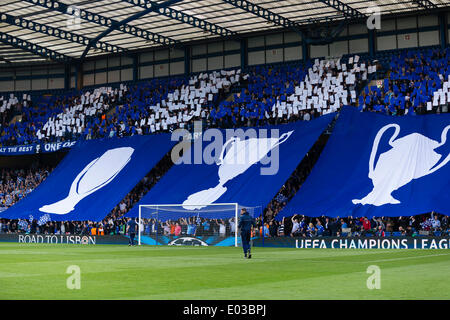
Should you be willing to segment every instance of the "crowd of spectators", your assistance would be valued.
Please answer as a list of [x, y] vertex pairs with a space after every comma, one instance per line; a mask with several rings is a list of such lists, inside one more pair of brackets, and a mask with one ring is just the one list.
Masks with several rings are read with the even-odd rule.
[[170, 154], [170, 152], [164, 156], [150, 172], [136, 185], [116, 207], [108, 214], [107, 218], [117, 219], [125, 214], [146, 194], [162, 177], [171, 167], [172, 165]]
[[[366, 217], [356, 217], [332, 218], [323, 216], [314, 218], [301, 215], [296, 215], [279, 219], [264, 220], [257, 216], [257, 227], [254, 231], [253, 236], [270, 237], [301, 237], [305, 238], [322, 237], [369, 237], [408, 236], [412, 237], [425, 235], [434, 236], [441, 236], [450, 235], [449, 217], [433, 212], [428, 214], [406, 217], [374, 217], [370, 219]], [[62, 222], [52, 221], [41, 224], [35, 220], [30, 221], [22, 220], [10, 220], [0, 219], [0, 233], [27, 233], [69, 235], [125, 235], [128, 218], [118, 217], [120, 218], [107, 217], [102, 222], [82, 221], [72, 221]], [[196, 216], [192, 216], [173, 220], [142, 219], [139, 228], [143, 235], [186, 236], [216, 236], [223, 237], [235, 235], [236, 225], [234, 217], [226, 219], [208, 219]]]
[[[277, 194], [267, 206], [264, 210], [265, 221], [269, 221], [276, 217], [276, 216], [286, 205], [289, 200], [296, 194], [311, 171], [314, 165], [318, 159], [324, 146], [324, 142], [319, 140], [309, 151], [288, 179], [282, 186]], [[326, 134], [322, 136], [326, 139]]]
[[95, 123], [95, 119], [105, 117], [107, 112], [114, 106], [121, 103], [127, 90], [126, 86], [121, 85], [120, 89], [116, 88], [106, 87], [96, 88], [95, 90], [71, 91], [64, 94], [53, 96], [41, 96], [36, 103], [24, 106], [20, 114], [20, 120], [3, 127], [0, 139], [1, 145], [34, 144], [32, 143], [76, 140], [82, 136], [86, 129]]
[[[336, 111], [344, 105], [359, 105], [361, 110], [382, 112], [394, 115], [403, 115], [409, 113], [447, 112], [450, 99], [450, 49], [437, 49], [400, 51], [391, 58], [387, 77], [381, 86], [366, 86], [369, 76], [377, 72], [380, 65], [354, 56], [344, 63], [340, 59], [320, 60], [282, 65], [250, 67], [243, 72], [236, 70], [200, 74], [192, 77], [158, 79], [115, 88], [105, 87], [43, 99], [34, 105], [28, 95], [21, 101], [12, 96], [0, 99], [1, 145], [33, 143], [40, 141], [63, 141], [81, 138], [90, 139], [170, 131], [179, 127], [190, 128], [194, 120], [203, 120], [207, 127], [236, 127], [283, 123], [300, 120], [309, 120], [326, 113]], [[277, 221], [276, 216], [302, 185], [320, 154], [321, 146], [315, 145], [264, 211], [264, 219], [258, 218], [259, 233], [269, 236], [305, 236], [348, 235], [363, 236], [367, 234], [384, 235], [394, 232], [404, 235], [413, 235], [421, 231], [447, 231], [448, 217], [439, 215], [428, 217], [362, 219], [349, 217], [343, 219], [294, 217]], [[126, 221], [123, 217], [170, 168], [171, 162], [167, 155], [108, 215], [102, 222], [47, 222], [40, 224], [37, 220], [1, 221], [0, 232], [26, 232], [86, 234], [114, 234], [124, 233]], [[37, 168], [26, 170], [2, 170], [0, 185], [0, 204], [4, 209], [17, 202], [44, 180], [52, 168]], [[235, 223], [231, 220], [181, 219], [157, 224], [154, 220], [148, 220], [142, 228], [149, 232], [156, 229], [165, 234], [175, 234], [175, 229], [185, 235], [207, 230], [229, 235]], [[22, 115], [22, 121], [7, 125], [6, 121], [17, 111]], [[233, 88], [239, 89], [229, 97]], [[210, 225], [205, 230], [203, 223]]]
[[23, 107], [32, 107], [32, 100], [30, 94], [24, 94], [20, 100], [15, 94], [11, 93], [12, 94], [3, 94], [5, 95], [0, 94], [0, 127], [7, 126], [9, 122], [13, 116], [22, 112]]
[[51, 221], [44, 223], [40, 223], [40, 221], [34, 219], [28, 220], [23, 219], [19, 220], [14, 220], [0, 219], [0, 233], [16, 233], [39, 234], [72, 235], [112, 235], [125, 234], [126, 228], [126, 219], [115, 219], [109, 218], [100, 222], [84, 221]]
[[14, 112], [21, 113], [21, 121], [7, 124], [1, 127], [0, 144], [4, 146], [45, 142], [57, 142], [81, 139], [93, 139], [118, 136], [120, 137], [138, 134], [148, 134], [171, 131], [179, 127], [184, 128], [197, 120], [207, 119], [210, 112], [218, 101], [224, 98], [230, 91], [231, 86], [240, 83], [248, 75], [241, 75], [240, 70], [223, 70], [219, 72], [204, 73], [190, 77], [153, 79], [129, 85], [121, 84], [119, 88], [102, 87], [91, 90], [73, 91], [59, 96], [43, 97], [34, 105], [28, 105]]
[[359, 91], [363, 88], [371, 74], [376, 74], [377, 64], [369, 61], [360, 61], [359, 56], [353, 56], [345, 63], [338, 59], [308, 61], [306, 64], [296, 63], [268, 66], [257, 66], [248, 68], [247, 72], [249, 76], [248, 81], [242, 88], [229, 99], [222, 101], [217, 108], [211, 111], [210, 126], [227, 127], [257, 126], [269, 124], [273, 125], [302, 120], [309, 120], [331, 112], [337, 111], [344, 105], [351, 105], [356, 106], [356, 98]]
[[[51, 221], [41, 224], [36, 220], [12, 220], [0, 219], [0, 233], [20, 233], [43, 234], [68, 235], [125, 235], [128, 218], [118, 218], [108, 217], [100, 222], [86, 221], [68, 221], [64, 222], [56, 221]], [[207, 219], [196, 217], [188, 217], [175, 220], [160, 221], [155, 219], [143, 219], [139, 227], [143, 234], [148, 235], [152, 235], [179, 236], [183, 235], [192, 236], [200, 236], [217, 235], [222, 237], [234, 235], [236, 229], [235, 218], [223, 219]]]
[[140, 228], [143, 234], [151, 235], [178, 236], [201, 236], [216, 235], [220, 237], [233, 236], [236, 230], [235, 218], [234, 217], [227, 219], [206, 219], [206, 218], [191, 216], [193, 217], [180, 218], [176, 220], [170, 220], [162, 221], [155, 219], [143, 219]]
[[[92, 90], [74, 91], [58, 96], [44, 96], [35, 104], [28, 103], [14, 111], [21, 114], [21, 121], [2, 126], [0, 145], [10, 145], [111, 137], [172, 131], [177, 128], [190, 128], [195, 120], [203, 120], [207, 127], [234, 127], [284, 123], [297, 120], [309, 120], [325, 113], [336, 111], [344, 104], [355, 105], [356, 93], [367, 79], [367, 75], [375, 71], [370, 63], [355, 61], [350, 63], [341, 63], [340, 59], [324, 60], [317, 59], [313, 62], [282, 65], [250, 67], [244, 74], [239, 70], [226, 70], [203, 73], [190, 77], [180, 77], [156, 79], [127, 85], [121, 84], [119, 88], [102, 87]], [[232, 87], [241, 88], [231, 99], [227, 99]], [[18, 105], [8, 102], [8, 106], [12, 109]]]
[[396, 53], [393, 53], [389, 63], [388, 75], [380, 86], [367, 86], [359, 97], [359, 106], [361, 110], [380, 112], [391, 115], [420, 114], [448, 112], [448, 105], [450, 102], [450, 90], [448, 85], [450, 73], [450, 48], [443, 49], [439, 48], [433, 48], [429, 49], [415, 49], [402, 50]]
[[39, 167], [33, 166], [28, 169], [10, 169], [2, 168], [0, 174], [0, 210], [4, 210], [13, 205], [32, 191], [48, 176], [53, 169], [52, 167]]
[[370, 219], [366, 217], [342, 217], [332, 218], [324, 216], [320, 217], [307, 217], [303, 215], [296, 215], [279, 219], [270, 219], [263, 222], [259, 219], [258, 227], [260, 234], [266, 237], [324, 237], [328, 236], [339, 237], [344, 237], [351, 236], [355, 237], [374, 236], [378, 237], [395, 236], [411, 236], [428, 235], [435, 236], [450, 235], [450, 231], [449, 216], [431, 212], [431, 213], [407, 217], [374, 217]]
[[12, 134], [14, 128], [9, 125], [11, 121], [15, 115], [20, 115], [25, 108], [33, 108], [31, 96], [28, 94], [23, 94], [22, 99], [19, 99], [15, 94], [11, 93], [9, 94], [0, 94], [0, 144], [4, 144], [5, 140], [7, 145], [14, 145], [21, 144], [24, 140], [20, 135], [16, 135]]
[[[52, 97], [43, 97], [33, 104], [29, 95], [20, 101], [14, 96], [0, 97], [1, 145], [11, 145], [98, 138], [171, 131], [179, 127], [189, 128], [195, 120], [203, 120], [207, 127], [235, 127], [285, 123], [289, 121], [309, 120], [325, 113], [336, 111], [344, 105], [359, 105], [361, 110], [382, 112], [395, 115], [414, 113], [448, 112], [448, 104], [450, 100], [450, 62], [450, 48], [400, 50], [392, 55], [388, 64], [387, 77], [380, 86], [366, 86], [370, 76], [377, 73], [381, 66], [377, 61], [353, 56], [348, 59], [327, 59], [267, 66], [252, 66], [243, 72], [236, 70], [224, 70], [187, 77], [162, 78], [126, 85], [122, 84], [117, 88], [105, 87], [79, 92], [75, 91]], [[21, 121], [8, 124], [11, 112], [21, 115]], [[231, 98], [227, 98], [234, 86], [238, 91]]]

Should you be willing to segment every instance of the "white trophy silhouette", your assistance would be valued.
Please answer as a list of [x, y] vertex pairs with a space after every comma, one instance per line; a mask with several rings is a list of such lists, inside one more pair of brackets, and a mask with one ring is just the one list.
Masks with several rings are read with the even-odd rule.
[[[241, 140], [239, 137], [232, 137], [223, 145], [222, 150], [217, 163], [219, 167], [218, 172], [219, 180], [219, 184], [215, 187], [200, 191], [190, 195], [183, 203], [183, 208], [190, 210], [200, 209], [212, 203], [221, 197], [227, 190], [224, 184], [246, 171], [249, 167], [263, 159], [271, 150], [287, 140], [294, 131], [290, 131], [277, 138], [253, 138]], [[223, 156], [228, 145], [231, 145], [225, 156]]]
[[95, 159], [88, 164], [76, 177], [72, 183], [68, 196], [61, 200], [52, 204], [42, 206], [39, 210], [43, 212], [58, 214], [66, 214], [74, 210], [74, 207], [84, 198], [102, 188], [112, 181], [131, 159], [134, 149], [129, 146], [107, 150], [102, 156]]
[[[442, 156], [433, 150], [445, 144], [450, 125], [446, 126], [441, 135], [441, 142], [438, 142], [418, 133], [413, 133], [395, 140], [401, 130], [399, 124], [388, 124], [379, 130], [374, 140], [372, 150], [369, 161], [369, 177], [372, 181], [374, 187], [372, 191], [362, 199], [355, 199], [351, 201], [355, 204], [368, 204], [379, 206], [386, 204], [399, 204], [400, 201], [392, 197], [391, 193], [415, 179], [431, 174], [446, 165], [450, 160], [450, 154], [438, 164]], [[385, 131], [390, 128], [395, 128], [395, 132], [389, 141], [389, 145], [393, 148], [388, 151], [381, 154], [374, 168], [374, 162], [380, 140]]]

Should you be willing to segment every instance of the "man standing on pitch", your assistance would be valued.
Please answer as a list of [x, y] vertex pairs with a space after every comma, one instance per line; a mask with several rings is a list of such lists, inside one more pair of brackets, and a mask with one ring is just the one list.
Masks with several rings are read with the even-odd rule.
[[244, 253], [244, 257], [247, 258], [251, 259], [250, 243], [252, 228], [257, 226], [254, 218], [250, 216], [246, 209], [242, 207], [241, 212], [241, 217], [238, 226], [241, 231], [242, 246], [243, 246]]
[[130, 218], [127, 224], [127, 232], [130, 237], [129, 247], [130, 246], [134, 246], [134, 239], [136, 234], [137, 228], [137, 223], [135, 222], [135, 218]]

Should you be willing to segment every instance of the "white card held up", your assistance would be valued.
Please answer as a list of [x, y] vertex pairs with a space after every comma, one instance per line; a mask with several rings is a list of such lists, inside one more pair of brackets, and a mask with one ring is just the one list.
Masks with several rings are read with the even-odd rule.
[[440, 103], [441, 105], [445, 105], [446, 103], [445, 94], [444, 92], [440, 92]]

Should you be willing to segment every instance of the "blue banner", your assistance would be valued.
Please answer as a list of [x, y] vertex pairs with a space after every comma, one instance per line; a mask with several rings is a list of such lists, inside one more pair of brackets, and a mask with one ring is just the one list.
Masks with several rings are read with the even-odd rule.
[[161, 134], [145, 136], [135, 136], [124, 138], [115, 138], [98, 140], [80, 141], [69, 153], [47, 179], [21, 201], [0, 214], [1, 217], [11, 219], [24, 218], [29, 219], [31, 215], [35, 219], [41, 221], [81, 221], [85, 220], [98, 221], [102, 220], [156, 164], [174, 145], [169, 134]]
[[68, 149], [73, 147], [77, 142], [78, 141], [67, 141], [63, 142], [53, 142], [40, 144], [36, 146], [36, 152], [46, 153], [59, 151], [63, 149]]
[[8, 156], [19, 155], [32, 154], [36, 153], [37, 145], [33, 144], [31, 145], [7, 146], [1, 147], [0, 148], [0, 155], [10, 155]]
[[10, 146], [0, 147], [0, 156], [3, 155], [11, 156], [20, 155], [32, 154], [39, 153], [47, 153], [59, 151], [65, 149], [72, 148], [78, 141], [66, 141], [64, 142], [53, 142], [37, 144], [22, 145], [14, 146]]
[[341, 112], [333, 132], [313, 170], [295, 196], [278, 216], [278, 218], [295, 214], [311, 216], [322, 216], [341, 217], [352, 216], [357, 217], [408, 216], [435, 211], [442, 214], [450, 214], [450, 143], [447, 139], [450, 126], [450, 114], [415, 116], [396, 117], [373, 113], [362, 113], [351, 107], [346, 107]]
[[[242, 128], [250, 135], [246, 137], [219, 132], [228, 137], [220, 141], [214, 140], [218, 145], [215, 162], [209, 164], [204, 161], [196, 164], [192, 163], [175, 164], [167, 173], [133, 208], [127, 216], [138, 216], [139, 204], [183, 204], [184, 210], [193, 210], [205, 208], [214, 203], [237, 203], [244, 206], [263, 207], [267, 205], [276, 194], [335, 116], [335, 114], [329, 114], [311, 121], [304, 121], [283, 125], [258, 128]], [[197, 147], [204, 153], [211, 147], [206, 141], [201, 147], [194, 142], [192, 148], [191, 159], [195, 157]], [[203, 134], [203, 138], [196, 139], [212, 141]], [[240, 157], [249, 156], [243, 161], [239, 161]], [[251, 137], [250, 130], [254, 130], [256, 134]], [[217, 212], [216, 217], [220, 219], [221, 213]], [[233, 155], [237, 157], [233, 164]]]

